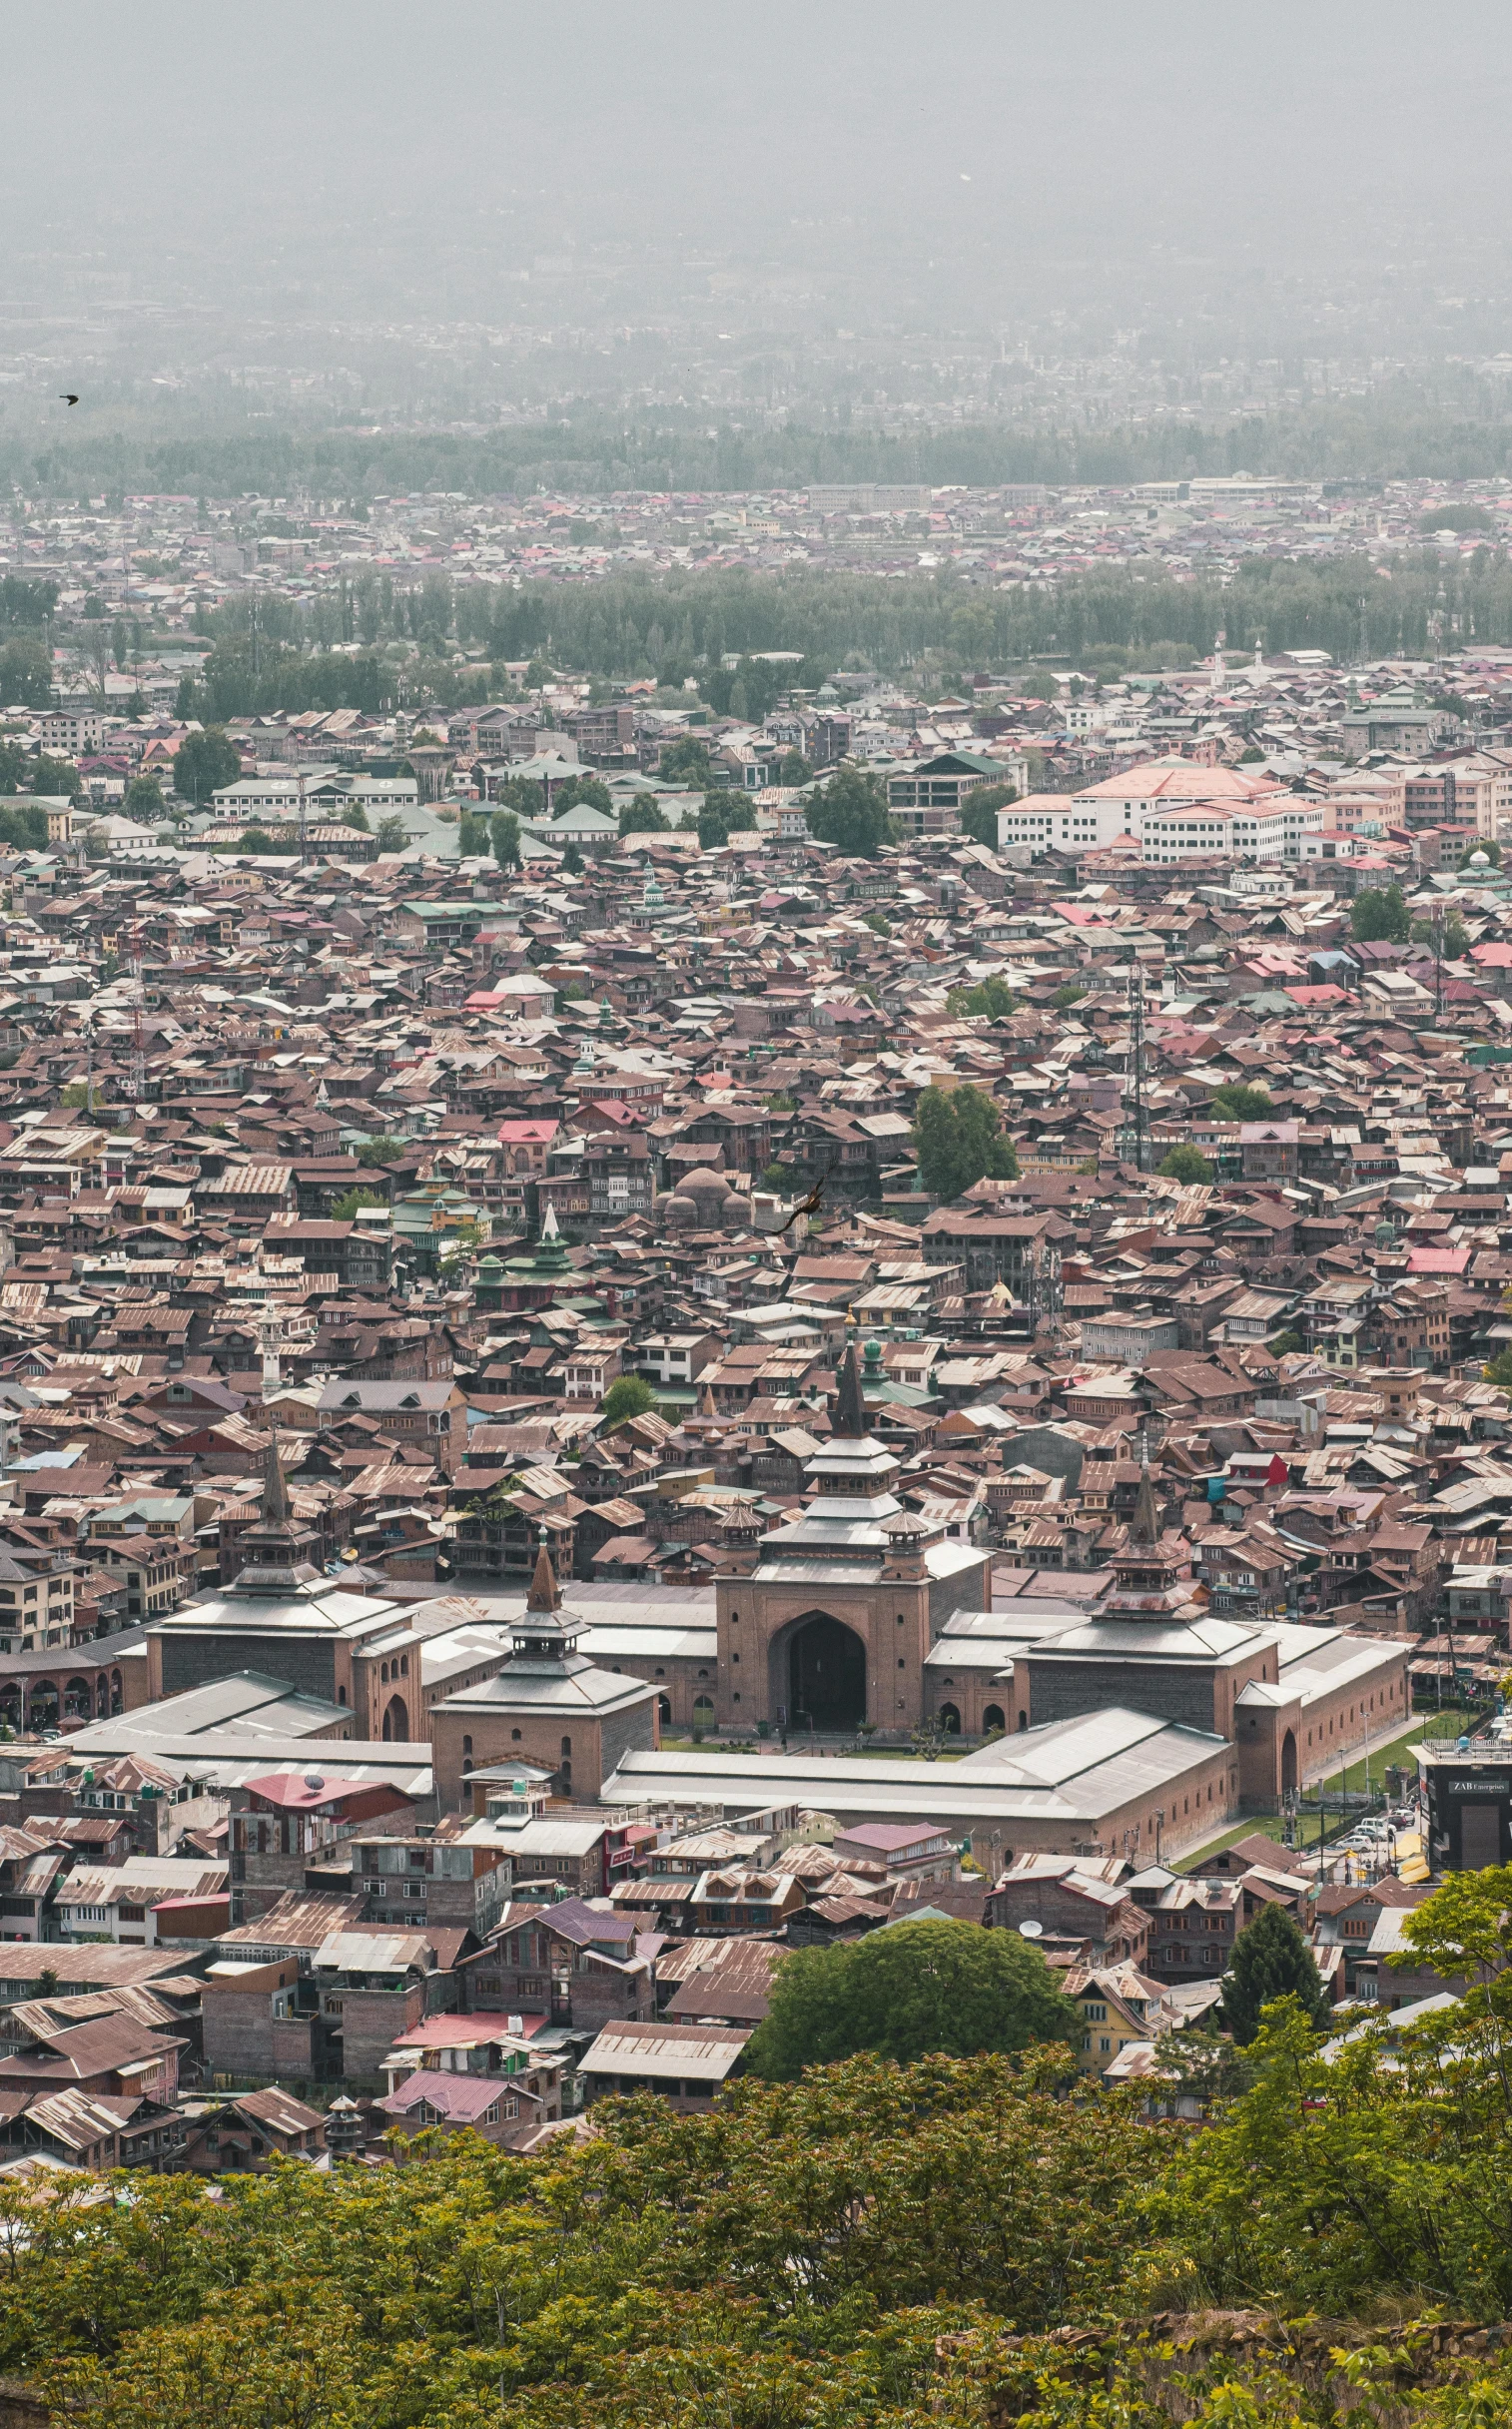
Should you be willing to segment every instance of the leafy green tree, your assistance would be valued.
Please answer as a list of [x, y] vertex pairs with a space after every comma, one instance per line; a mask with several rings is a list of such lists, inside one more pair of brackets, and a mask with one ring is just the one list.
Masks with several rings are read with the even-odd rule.
[[863, 915], [863, 924], [874, 933], [885, 940], [892, 936], [892, 924], [884, 914], [878, 910]]
[[239, 852], [256, 856], [275, 856], [285, 851], [287, 846], [259, 827], [254, 826], [244, 831], [239, 842], [235, 847]]
[[[409, 840], [408, 831], [404, 819], [399, 814], [388, 814], [379, 820], [375, 836], [380, 853], [385, 855], [399, 853], [407, 849]], [[487, 822], [477, 819], [472, 822], [474, 829], [482, 828], [487, 835]], [[486, 845], [478, 845], [480, 852]]]
[[27, 789], [38, 796], [67, 796], [76, 806], [82, 806], [85, 799], [85, 788], [78, 769], [73, 763], [56, 759], [40, 753], [32, 770], [31, 783]]
[[776, 780], [780, 787], [796, 789], [811, 781], [815, 772], [811, 762], [797, 748], [790, 748], [782, 754], [777, 764]]
[[697, 832], [700, 845], [705, 850], [720, 849], [729, 841], [729, 825], [725, 811], [716, 795], [710, 794], [705, 797], [697, 819]]
[[557, 819], [573, 806], [583, 805], [607, 815], [613, 814], [613, 801], [608, 788], [601, 777], [587, 770], [564, 780], [552, 793], [551, 816]]
[[601, 1403], [601, 1416], [611, 1428], [652, 1410], [655, 1405], [655, 1392], [642, 1376], [631, 1374], [622, 1374], [609, 1385]]
[[17, 794], [28, 788], [26, 782], [30, 764], [29, 755], [17, 740], [0, 738], [0, 794]]
[[485, 815], [465, 810], [460, 813], [458, 824], [459, 856], [463, 858], [484, 857], [490, 850], [489, 818]]
[[618, 815], [619, 835], [623, 837], [638, 833], [667, 832], [669, 822], [652, 795], [643, 794], [627, 802]]
[[933, 1085], [922, 1092], [917, 1102], [914, 1133], [919, 1175], [924, 1187], [947, 1204], [985, 1177], [1014, 1180], [1020, 1171], [1014, 1143], [1001, 1135], [1001, 1112], [991, 1097], [967, 1083], [947, 1090]]
[[1038, 1952], [1015, 1931], [986, 1931], [974, 1923], [955, 1921], [902, 1923], [873, 1933], [856, 1944], [793, 1951], [775, 1974], [770, 2009], [748, 2048], [752, 2070], [770, 2080], [795, 2079], [804, 2068], [871, 2051], [905, 2065], [937, 2052], [957, 2056], [1024, 2051], [1034, 2042], [1081, 2042], [1081, 2019]]
[[996, 851], [998, 843], [997, 810], [1013, 805], [1019, 798], [1017, 787], [1007, 782], [985, 784], [975, 788], [967, 795], [961, 809], [961, 826], [963, 833], [978, 843]]
[[575, 842], [569, 839], [563, 852], [560, 865], [562, 873], [573, 876], [583, 874], [584, 864], [582, 856]]
[[1483, 1366], [1483, 1379], [1505, 1390], [1512, 1391], [1512, 1346], [1498, 1353]]
[[818, 840], [833, 843], [846, 858], [873, 858], [896, 837], [884, 787], [878, 778], [855, 767], [842, 767], [806, 805], [805, 816], [808, 829]]
[[357, 1160], [362, 1167], [369, 1168], [389, 1164], [406, 1153], [406, 1143], [399, 1137], [387, 1134], [373, 1135], [361, 1142], [356, 1151]]
[[44, 848], [48, 843], [47, 812], [41, 805], [30, 806], [24, 804], [0, 809], [0, 846], [25, 851], [36, 851]]
[[1502, 866], [1503, 848], [1500, 842], [1493, 838], [1481, 838], [1466, 847], [1459, 864], [1461, 870], [1465, 869], [1476, 854], [1482, 854], [1495, 869]]
[[1412, 940], [1422, 944], [1444, 961], [1458, 961], [1469, 948], [1469, 934], [1458, 914], [1451, 910], [1444, 918], [1441, 926], [1426, 918], [1413, 921], [1411, 932]]
[[659, 754], [657, 773], [665, 783], [690, 785], [697, 790], [708, 787], [710, 771], [710, 756], [707, 744], [692, 734], [685, 734], [663, 748]]
[[199, 807], [209, 803], [214, 792], [239, 780], [243, 769], [239, 753], [230, 742], [223, 727], [215, 725], [185, 735], [174, 758], [173, 779], [176, 792]]
[[1235, 1083], [1222, 1085], [1214, 1091], [1210, 1103], [1212, 1113], [1224, 1121], [1253, 1122], [1265, 1120], [1272, 1111], [1272, 1101], [1267, 1091], [1261, 1086]]
[[350, 1222], [355, 1220], [358, 1213], [362, 1208], [386, 1206], [389, 1202], [383, 1194], [361, 1186], [357, 1186], [344, 1194], [333, 1203], [331, 1218], [339, 1222]]
[[500, 810], [495, 812], [490, 822], [490, 839], [494, 858], [500, 869], [518, 869], [521, 861], [521, 833], [518, 818], [510, 810]]
[[30, 636], [17, 634], [0, 644], [0, 706], [20, 705], [36, 709], [46, 708], [52, 700], [52, 668], [50, 654], [44, 642]]
[[1327, 2021], [1330, 2010], [1307, 1939], [1296, 1922], [1280, 1905], [1266, 1905], [1236, 1937], [1223, 1987], [1223, 2022], [1240, 2047], [1254, 2040], [1264, 2008], [1287, 1998], [1296, 2000], [1300, 2014], [1318, 2027]]
[[1067, 1011], [1086, 998], [1088, 989], [1069, 981], [1056, 990], [1051, 1000], [1056, 1010]]
[[1271, 1338], [1266, 1344], [1272, 1355], [1278, 1358], [1285, 1355], [1302, 1351], [1306, 1347], [1301, 1333], [1287, 1327]]
[[1351, 931], [1356, 941], [1407, 943], [1410, 934], [1411, 920], [1400, 885], [1394, 882], [1384, 889], [1366, 889], [1355, 897], [1351, 910]]
[[124, 803], [125, 816], [141, 824], [154, 826], [166, 816], [166, 804], [157, 776], [148, 774], [133, 778], [127, 788]]
[[1160, 1176], [1174, 1179], [1185, 1185], [1209, 1184], [1213, 1179], [1213, 1168], [1197, 1149], [1187, 1144], [1177, 1144], [1169, 1150], [1157, 1169]]
[[1000, 1018], [1009, 1016], [1017, 1010], [1017, 1001], [1004, 980], [994, 973], [972, 987], [960, 987], [950, 990], [947, 996], [947, 1010], [956, 1017], [977, 1017]]

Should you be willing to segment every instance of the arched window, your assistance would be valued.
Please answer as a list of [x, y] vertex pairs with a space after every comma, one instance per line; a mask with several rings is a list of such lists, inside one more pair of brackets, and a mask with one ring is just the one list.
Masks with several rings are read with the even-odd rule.
[[387, 1683], [388, 1679], [388, 1664], [385, 1659], [380, 1666], [380, 1683]]
[[523, 1733], [517, 1727], [511, 1730], [511, 1742], [519, 1742]]
[[995, 1704], [991, 1704], [985, 1708], [983, 1715], [983, 1728], [985, 1734], [998, 1734], [1006, 1732], [1006, 1717], [1003, 1709]]
[[347, 1706], [348, 1702], [348, 1694], [346, 1686], [343, 1685], [338, 1687], [338, 1703], [342, 1706]]
[[399, 1670], [401, 1675], [407, 1677], [408, 1673], [408, 1658], [406, 1653], [400, 1657]]
[[959, 1711], [953, 1704], [947, 1703], [940, 1707], [938, 1717], [942, 1728], [946, 1734], [961, 1734], [961, 1717]]
[[562, 1757], [570, 1757], [572, 1750], [572, 1744], [570, 1736], [562, 1736], [560, 1750]]
[[659, 1720], [662, 1726], [670, 1726], [672, 1719], [672, 1709], [670, 1697], [664, 1693], [657, 1696], [657, 1708]]
[[713, 1701], [708, 1695], [704, 1694], [695, 1698], [692, 1710], [694, 1728], [707, 1728], [714, 1726], [715, 1710]]
[[1017, 1727], [1020, 1732], [1028, 1731], [1029, 1723], [1029, 1715], [1027, 1711], [1021, 1710], [1018, 1717]]

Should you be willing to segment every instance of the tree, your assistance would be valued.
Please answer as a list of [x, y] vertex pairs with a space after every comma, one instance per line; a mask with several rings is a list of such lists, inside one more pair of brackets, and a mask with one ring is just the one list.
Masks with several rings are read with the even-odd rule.
[[36, 795], [65, 795], [78, 807], [85, 801], [85, 789], [79, 771], [73, 763], [56, 759], [40, 753], [33, 769], [29, 790]]
[[575, 842], [569, 838], [562, 855], [560, 866], [563, 874], [578, 875], [583, 873], [584, 865], [582, 856]]
[[619, 814], [619, 833], [622, 838], [636, 833], [668, 831], [668, 821], [651, 794], [641, 794], [624, 805]]
[[1251, 1122], [1263, 1120], [1270, 1114], [1272, 1101], [1267, 1091], [1261, 1086], [1235, 1083], [1222, 1085], [1214, 1091], [1210, 1103], [1210, 1111], [1224, 1121]]
[[947, 996], [947, 1011], [958, 1017], [975, 1017], [1000, 1018], [1010, 1016], [1017, 1008], [1016, 1000], [1003, 978], [993, 974], [971, 988], [961, 987], [950, 990]]
[[881, 911], [874, 911], [863, 915], [863, 924], [875, 934], [886, 940], [892, 935], [892, 924]]
[[697, 819], [697, 832], [700, 845], [705, 850], [722, 849], [729, 841], [729, 826], [727, 816], [717, 797], [711, 793], [705, 797]]
[[655, 1393], [642, 1376], [622, 1373], [610, 1384], [601, 1403], [601, 1414], [607, 1425], [612, 1428], [652, 1410], [655, 1405]]
[[1466, 869], [1472, 858], [1478, 853], [1484, 856], [1494, 868], [1502, 867], [1502, 844], [1494, 838], [1480, 838], [1468, 845], [1458, 864], [1461, 870]]
[[933, 1085], [922, 1092], [917, 1103], [914, 1135], [920, 1178], [925, 1188], [946, 1203], [958, 1198], [981, 1178], [1017, 1179], [1019, 1163], [1012, 1141], [1002, 1137], [1000, 1111], [991, 1097], [967, 1083], [945, 1090]]
[[366, 808], [361, 803], [349, 802], [342, 811], [342, 821], [350, 828], [363, 833], [368, 833], [372, 831]]
[[1469, 934], [1458, 914], [1451, 910], [1440, 921], [1417, 919], [1412, 924], [1412, 939], [1430, 948], [1437, 960], [1458, 961], [1469, 948]]
[[[461, 858], [485, 857], [490, 849], [490, 830], [487, 816], [464, 809], [460, 814], [458, 825], [459, 854]], [[380, 822], [378, 833], [381, 839], [383, 827], [388, 821]]]
[[1223, 2014], [1226, 2026], [1240, 2047], [1255, 2039], [1263, 2010], [1274, 2002], [1294, 1997], [1303, 2016], [1317, 2028], [1326, 2022], [1330, 2009], [1308, 1943], [1295, 1920], [1279, 1905], [1266, 1905], [1236, 1937], [1223, 1989]]
[[811, 781], [815, 771], [810, 761], [797, 748], [789, 748], [780, 758], [777, 769], [777, 783], [783, 787], [796, 789]]
[[362, 1207], [385, 1207], [389, 1202], [382, 1194], [358, 1185], [337, 1199], [332, 1205], [331, 1219], [338, 1222], [353, 1222]]
[[1055, 1009], [1062, 1011], [1068, 1010], [1085, 999], [1089, 990], [1075, 983], [1068, 982], [1056, 990], [1051, 1000]]
[[846, 858], [874, 858], [895, 834], [884, 787], [878, 778], [857, 768], [843, 766], [805, 806], [806, 824], [816, 839], [834, 844]]
[[1302, 1335], [1292, 1329], [1287, 1328], [1270, 1338], [1266, 1344], [1272, 1356], [1277, 1358], [1302, 1351], [1306, 1347]]
[[[396, 814], [390, 814], [381, 818], [375, 834], [379, 853], [384, 855], [398, 853], [407, 849], [409, 840], [408, 831], [403, 818]], [[484, 827], [486, 832], [485, 821], [475, 820], [474, 827]]]
[[552, 795], [551, 816], [557, 819], [573, 806], [583, 805], [607, 815], [613, 814], [613, 801], [607, 786], [601, 777], [586, 770], [580, 774], [565, 779]]
[[174, 757], [173, 777], [176, 792], [199, 807], [208, 803], [215, 791], [235, 783], [242, 775], [242, 760], [221, 726], [213, 725], [184, 736]]
[[159, 823], [166, 816], [166, 806], [160, 783], [155, 775], [147, 774], [132, 778], [125, 795], [124, 806], [125, 815], [137, 823], [147, 825]]
[[656, 773], [668, 784], [690, 784], [697, 789], [705, 789], [709, 783], [710, 756], [707, 744], [694, 735], [687, 733], [661, 749]]
[[1174, 1179], [1185, 1185], [1210, 1184], [1214, 1178], [1212, 1167], [1197, 1149], [1187, 1144], [1178, 1144], [1170, 1149], [1156, 1170], [1161, 1176]]
[[1009, 782], [986, 783], [975, 788], [965, 797], [960, 813], [962, 831], [974, 841], [996, 851], [998, 843], [998, 810], [1016, 803], [1019, 798], [1017, 788]]
[[258, 856], [278, 855], [285, 847], [262, 828], [254, 826], [244, 832], [236, 848], [243, 853]]
[[490, 841], [495, 860], [500, 869], [519, 868], [521, 860], [519, 821], [512, 811], [505, 810], [495, 811], [490, 823]]
[[774, 1975], [770, 2009], [748, 2047], [748, 2063], [767, 2080], [794, 2080], [805, 2068], [870, 2051], [904, 2065], [936, 2053], [958, 2056], [1025, 2051], [1033, 2042], [1081, 2042], [1081, 2019], [1038, 1952], [1015, 1931], [985, 1931], [978, 1924], [955, 1920], [897, 1924], [851, 1945], [793, 1951]]
[[1512, 1347], [1498, 1353], [1483, 1366], [1483, 1379], [1512, 1393]]
[[0, 706], [20, 705], [39, 709], [48, 707], [52, 699], [52, 667], [50, 654], [44, 642], [29, 636], [16, 635], [0, 643]]
[[1384, 889], [1366, 889], [1356, 896], [1351, 909], [1351, 931], [1356, 940], [1364, 942], [1384, 941], [1405, 943], [1410, 936], [1411, 921], [1400, 885], [1394, 882]]
[[368, 1137], [359, 1144], [356, 1151], [357, 1162], [366, 1169], [390, 1163], [404, 1154], [406, 1143], [394, 1135], [380, 1134]]

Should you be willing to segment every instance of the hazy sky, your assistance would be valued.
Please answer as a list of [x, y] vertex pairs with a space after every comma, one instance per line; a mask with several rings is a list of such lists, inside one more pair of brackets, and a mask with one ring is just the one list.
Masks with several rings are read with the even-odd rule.
[[131, 295], [258, 322], [278, 313], [494, 319], [516, 310], [525, 282], [560, 277], [559, 257], [612, 248], [582, 309], [628, 320], [710, 306], [708, 256], [725, 265], [736, 310], [777, 322], [827, 297], [844, 318], [1005, 325], [1087, 305], [1135, 321], [1200, 290], [1208, 313], [1262, 291], [1279, 330], [1293, 279], [1351, 310], [1359, 285], [1449, 300], [1451, 314], [1508, 289], [1512, 151], [1505, 141], [1512, 19], [1492, 0], [1431, 12], [1393, 0], [1272, 0], [1242, 13], [1195, 0], [1064, 0], [1060, 8], [965, 0], [945, 10], [886, 0], [776, 0], [710, 9], [687, 0], [577, 0], [571, 5], [262, 0], [246, 11], [173, 0], [0, 1], [6, 102], [5, 303], [78, 273]]

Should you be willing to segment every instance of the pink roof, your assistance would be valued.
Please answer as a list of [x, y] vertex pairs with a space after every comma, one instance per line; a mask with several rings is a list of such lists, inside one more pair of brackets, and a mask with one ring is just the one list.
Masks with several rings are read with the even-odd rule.
[[1468, 1246], [1451, 1248], [1415, 1248], [1409, 1251], [1408, 1273], [1458, 1275], [1466, 1269], [1472, 1252]]
[[424, 2018], [394, 2036], [395, 2048], [460, 2046], [497, 2035], [518, 2038], [531, 2038], [549, 2021], [544, 2013], [521, 2014], [518, 2024], [511, 2024], [509, 2012], [476, 2011], [469, 2014], [444, 2013]]
[[501, 1144], [548, 1143], [555, 1135], [559, 1126], [556, 1120], [527, 1120], [505, 1121], [499, 1125], [496, 1135]]
[[479, 2075], [426, 2068], [410, 2075], [389, 2095], [374, 2104], [388, 2116], [403, 2117], [424, 2101], [449, 2120], [464, 2123], [474, 2122], [511, 2087], [511, 2079], [503, 2074]]
[[1512, 944], [1500, 941], [1486, 941], [1469, 947], [1469, 958], [1485, 969], [1498, 969], [1512, 967]]
[[1349, 999], [1346, 991], [1331, 983], [1322, 985], [1286, 987], [1283, 991], [1289, 999], [1301, 1006], [1315, 1006], [1336, 1003], [1347, 1003]]

